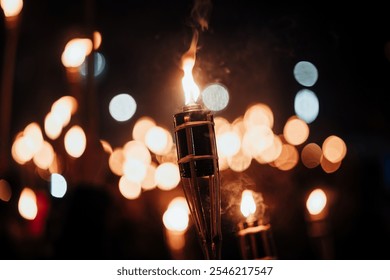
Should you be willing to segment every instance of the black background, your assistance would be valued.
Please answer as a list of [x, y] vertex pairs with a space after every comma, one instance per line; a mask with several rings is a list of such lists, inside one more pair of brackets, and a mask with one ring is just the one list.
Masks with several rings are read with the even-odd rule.
[[[212, 0], [207, 29], [200, 32], [194, 77], [201, 88], [212, 82], [221, 82], [229, 88], [230, 100], [226, 109], [215, 114], [231, 121], [243, 114], [248, 106], [256, 102], [267, 103], [275, 113], [274, 133], [281, 133], [286, 120], [294, 113], [293, 102], [296, 92], [303, 88], [293, 78], [293, 66], [302, 59], [312, 62], [318, 69], [319, 79], [311, 89], [316, 93], [320, 102], [319, 116], [310, 126], [309, 141], [319, 144], [329, 135], [338, 135], [346, 142], [348, 150], [340, 169], [328, 175], [319, 167], [310, 170], [300, 163], [291, 171], [283, 171], [253, 162], [248, 170], [242, 173], [222, 171], [224, 239], [223, 258], [232, 259], [239, 258], [235, 235], [238, 217], [230, 206], [244, 187], [248, 185], [262, 193], [269, 210], [279, 259], [314, 259], [322, 258], [308, 235], [308, 225], [305, 219], [305, 200], [308, 192], [319, 185], [331, 194], [328, 222], [331, 228], [334, 259], [389, 259], [390, 211], [389, 103], [390, 81], [390, 19], [383, 4], [373, 2], [341, 7], [339, 3], [323, 1], [310, 4], [261, 1]], [[42, 125], [51, 104], [61, 96], [71, 94], [72, 88], [67, 79], [66, 70], [61, 63], [61, 54], [66, 43], [73, 37], [86, 35], [92, 29], [101, 32], [103, 41], [99, 50], [106, 59], [106, 70], [93, 82], [97, 105], [98, 136], [117, 148], [130, 139], [134, 123], [141, 116], [151, 116], [160, 125], [172, 130], [172, 117], [182, 106], [180, 57], [188, 49], [196, 23], [190, 15], [195, 3], [182, 0], [152, 1], [50, 1], [25, 1], [20, 20], [14, 77], [11, 132], [12, 138], [30, 122], [35, 121]], [[114, 259], [160, 259], [171, 258], [164, 242], [164, 233], [161, 216], [170, 198], [181, 192], [180, 187], [168, 192], [157, 190], [142, 193], [140, 199], [128, 201], [120, 195], [116, 186], [118, 178], [109, 174], [94, 188], [81, 183], [70, 187], [67, 195], [61, 200], [47, 196], [47, 182], [31, 176], [31, 167], [12, 164], [13, 198], [7, 203], [0, 201], [1, 224], [0, 256], [5, 259], [65, 258]], [[43, 192], [49, 204], [42, 234], [35, 236], [28, 233], [31, 225], [20, 217], [17, 210], [17, 194], [24, 185], [32, 185]], [[137, 102], [137, 111], [131, 120], [123, 123], [115, 122], [108, 113], [108, 103], [113, 96], [122, 92], [129, 92]], [[188, 258], [201, 258], [192, 227], [189, 232]], [[0, 32], [0, 51], [4, 50], [6, 36], [4, 28]], [[80, 91], [87, 90], [85, 80]], [[79, 111], [78, 118], [87, 118]]]

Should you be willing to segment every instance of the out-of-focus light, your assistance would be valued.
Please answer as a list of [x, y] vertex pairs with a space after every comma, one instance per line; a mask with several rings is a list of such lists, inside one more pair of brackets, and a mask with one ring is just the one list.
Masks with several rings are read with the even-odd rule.
[[51, 165], [50, 166], [48, 170], [51, 173], [61, 173], [63, 168], [63, 165], [59, 157], [58, 158], [56, 154], [55, 153], [54, 158]]
[[[97, 77], [101, 74], [102, 74], [104, 70], [106, 65], [106, 61], [104, 55], [98, 52], [95, 52], [94, 55], [94, 76]], [[85, 60], [80, 67], [79, 71], [82, 76], [87, 76], [88, 70], [88, 62], [89, 61]]]
[[0, 179], [0, 200], [5, 201], [3, 202], [7, 202], [11, 199], [12, 193], [12, 192], [11, 188], [9, 184], [6, 180], [2, 179]]
[[219, 155], [218, 159], [219, 171], [223, 171], [228, 169], [229, 167], [228, 158], [226, 157], [220, 157]]
[[76, 112], [78, 107], [78, 103], [76, 99], [72, 96], [64, 96], [55, 101], [51, 107], [51, 112], [55, 117], [60, 125], [64, 127], [68, 125], [71, 119], [71, 116]]
[[163, 215], [163, 222], [165, 227], [169, 230], [173, 231], [184, 232], [187, 230], [189, 222], [189, 213], [187, 203], [184, 197], [178, 197], [174, 199], [173, 199], [166, 210]]
[[145, 142], [145, 137], [147, 132], [151, 127], [156, 126], [156, 122], [151, 118], [146, 116], [143, 116], [137, 120], [133, 128], [132, 135], [133, 139], [136, 140], [140, 141]]
[[256, 206], [255, 201], [253, 197], [253, 194], [251, 190], [244, 190], [242, 193], [240, 208], [241, 212], [246, 219], [249, 215], [253, 215], [256, 211]]
[[215, 133], [217, 137], [222, 134], [230, 130], [231, 128], [231, 126], [229, 122], [226, 118], [219, 116], [218, 116], [214, 118], [214, 123]]
[[86, 148], [86, 136], [83, 130], [80, 126], [76, 125], [72, 126], [65, 135], [64, 139], [65, 149], [67, 153], [71, 156], [75, 158], [79, 158], [84, 152]]
[[132, 182], [136, 182], [140, 184], [145, 178], [146, 177], [147, 169], [147, 164], [140, 160], [133, 158], [126, 158], [123, 167], [124, 178], [125, 177]]
[[313, 190], [310, 194], [307, 200], [306, 205], [308, 212], [312, 215], [317, 215], [321, 213], [324, 209], [326, 205], [327, 201], [327, 197], [325, 193], [322, 189], [318, 188], [318, 189]]
[[151, 190], [155, 188], [156, 188], [156, 182], [155, 178], [156, 166], [154, 163], [150, 163], [148, 167], [147, 166], [146, 175], [144, 179], [141, 183], [141, 186], [143, 190]]
[[128, 120], [133, 116], [136, 111], [137, 106], [136, 102], [133, 97], [128, 94], [124, 93], [122, 93], [117, 95], [112, 98], [109, 104], [109, 111], [111, 115], [116, 121], [123, 122]]
[[273, 163], [274, 166], [283, 171], [287, 171], [293, 169], [297, 164], [299, 160], [299, 154], [295, 146], [288, 144], [283, 144], [282, 146], [282, 150], [280, 155]]
[[297, 82], [303, 86], [310, 87], [314, 85], [317, 82], [318, 78], [318, 71], [314, 64], [308, 61], [299, 61], [295, 66], [293, 72], [295, 78]]
[[4, 14], [7, 18], [10, 17], [18, 16], [20, 13], [23, 7], [23, 0], [1, 0], [0, 3], [1, 6], [4, 12]]
[[322, 151], [321, 147], [315, 143], [309, 143], [302, 149], [301, 154], [301, 159], [303, 164], [308, 168], [314, 168], [321, 164]]
[[177, 163], [178, 159], [177, 158], [176, 145], [174, 142], [171, 147], [171, 150], [167, 153], [163, 155], [156, 155], [156, 160], [160, 163], [168, 162]]
[[180, 180], [180, 175], [178, 165], [170, 162], [166, 162], [159, 165], [156, 170], [155, 174], [155, 178], [158, 189], [159, 188], [163, 190], [169, 190], [173, 189], [179, 184]]
[[94, 49], [97, 50], [100, 46], [102, 42], [102, 37], [100, 32], [98, 31], [94, 31], [93, 34], [94, 45]]
[[128, 179], [124, 176], [122, 176], [119, 181], [119, 189], [121, 194], [126, 198], [132, 200], [137, 198], [140, 196], [142, 189], [141, 190], [141, 185], [139, 182], [135, 182]]
[[65, 178], [60, 174], [54, 173], [55, 174], [51, 174], [50, 187], [50, 191], [52, 196], [57, 198], [61, 198], [66, 194], [67, 190], [67, 183]]
[[342, 161], [336, 162], [335, 163], [331, 162], [324, 156], [322, 156], [321, 159], [321, 166], [324, 171], [325, 172], [329, 174], [329, 173], [333, 173], [337, 171], [340, 168]]
[[345, 142], [339, 137], [334, 135], [331, 135], [325, 139], [322, 145], [322, 149], [324, 157], [328, 160], [333, 163], [336, 163], [342, 161], [346, 155], [347, 149]]
[[13, 159], [18, 163], [20, 164], [24, 164], [32, 159], [34, 155], [34, 152], [30, 149], [28, 143], [27, 145], [28, 140], [23, 136], [19, 137], [17, 137], [13, 143], [11, 150]]
[[125, 161], [125, 157], [122, 148], [115, 148], [111, 154], [109, 158], [109, 165], [110, 169], [115, 175], [122, 176], [123, 174], [123, 166]]
[[307, 123], [295, 116], [291, 116], [287, 121], [284, 127], [283, 132], [284, 137], [287, 142], [291, 144], [296, 146], [301, 144], [305, 142], [307, 139], [309, 135], [309, 128], [307, 124]]
[[244, 134], [245, 134], [246, 129], [243, 118], [244, 117], [240, 116], [233, 121], [231, 125], [233, 131], [238, 135], [239, 135], [240, 139], [242, 139]]
[[134, 159], [139, 161], [145, 164], [145, 165], [149, 165], [151, 162], [151, 156], [150, 152], [147, 147], [143, 142], [135, 140], [130, 140], [132, 141], [128, 141], [123, 147], [123, 149], [124, 155], [126, 160], [130, 159]]
[[262, 125], [266, 126], [272, 129], [274, 122], [274, 116], [272, 111], [270, 107], [267, 105], [263, 103], [257, 103], [255, 104], [250, 106], [246, 111], [243, 118], [244, 123], [246, 128], [249, 129], [253, 126]]
[[247, 129], [244, 135], [242, 142], [242, 148], [244, 153], [251, 156], [251, 157], [255, 157], [259, 155], [267, 149], [273, 144], [274, 138], [274, 134], [270, 127], [263, 125], [254, 125]]
[[42, 131], [40, 127], [37, 123], [33, 122], [26, 126], [23, 133], [25, 139], [25, 143], [30, 151], [34, 154], [33, 155], [39, 151], [43, 144], [43, 138]]
[[214, 84], [208, 85], [202, 92], [202, 99], [204, 104], [209, 110], [214, 111], [220, 111], [224, 109], [225, 109], [228, 104], [229, 100], [229, 93], [225, 86], [221, 85], [221, 84], [216, 83]]
[[238, 153], [233, 156], [227, 158], [227, 162], [230, 169], [236, 172], [242, 172], [249, 168], [250, 164], [251, 164], [252, 158], [251, 156], [243, 152], [242, 148]]
[[102, 146], [104, 151], [108, 154], [110, 155], [111, 153], [112, 155], [113, 149], [111, 145], [108, 141], [104, 140], [101, 139], [100, 142]]
[[76, 38], [71, 40], [66, 44], [66, 45], [62, 54], [61, 60], [62, 62], [65, 67], [77, 67], [81, 66], [87, 56], [91, 53], [92, 49], [92, 42], [90, 39], [82, 38]]
[[57, 139], [60, 135], [62, 131], [63, 127], [63, 123], [60, 118], [51, 112], [49, 112], [46, 116], [44, 122], [44, 127], [45, 133], [48, 137], [49, 138], [53, 140]]
[[155, 126], [150, 128], [147, 132], [145, 136], [145, 142], [150, 151], [157, 155], [163, 155], [169, 152], [170, 151], [173, 144], [173, 138], [169, 131], [168, 131], [164, 128], [159, 126]]
[[272, 145], [266, 149], [260, 154], [254, 157], [256, 161], [262, 164], [270, 163], [276, 160], [280, 155], [282, 151], [282, 146], [283, 144], [281, 139], [279, 135], [274, 135], [274, 139]]
[[45, 170], [49, 168], [54, 160], [55, 154], [54, 150], [52, 146], [49, 142], [45, 141], [44, 140], [43, 144], [38, 152], [34, 154], [33, 160], [36, 165], [40, 168]]
[[241, 147], [241, 140], [239, 136], [236, 132], [232, 131], [228, 131], [217, 136], [216, 139], [218, 154], [219, 155], [223, 157], [226, 157], [233, 156], [238, 153]]
[[318, 116], [319, 112], [319, 101], [316, 95], [313, 91], [306, 89], [301, 89], [296, 95], [294, 101], [294, 107], [295, 113], [299, 118], [303, 120], [308, 124], [312, 123]]
[[35, 192], [31, 189], [27, 187], [26, 187], [22, 190], [18, 203], [18, 208], [20, 215], [24, 218], [28, 220], [33, 220], [36, 218], [38, 211], [37, 200]]

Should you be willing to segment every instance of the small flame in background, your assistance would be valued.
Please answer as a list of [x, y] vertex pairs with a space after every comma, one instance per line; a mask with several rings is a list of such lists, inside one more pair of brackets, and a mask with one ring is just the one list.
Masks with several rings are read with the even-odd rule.
[[249, 216], [254, 214], [256, 211], [256, 205], [254, 200], [253, 195], [251, 190], [244, 190], [242, 193], [241, 204], [240, 209], [244, 217], [248, 218]]
[[1, 0], [0, 3], [2, 10], [3, 8], [4, 14], [7, 18], [10, 17], [18, 16], [21, 11], [23, 7], [23, 1], [21, 0]]

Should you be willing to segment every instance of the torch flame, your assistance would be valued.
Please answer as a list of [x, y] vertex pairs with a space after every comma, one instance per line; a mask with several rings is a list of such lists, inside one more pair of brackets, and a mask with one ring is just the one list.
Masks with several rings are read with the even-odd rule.
[[240, 209], [244, 217], [248, 218], [248, 216], [253, 215], [256, 211], [256, 206], [255, 201], [253, 197], [252, 191], [248, 190], [244, 190], [242, 194], [241, 204]]
[[185, 96], [185, 105], [195, 104], [200, 94], [200, 91], [194, 80], [192, 73], [193, 68], [195, 64], [196, 56], [196, 52], [198, 37], [198, 33], [199, 32], [195, 31], [190, 47], [186, 53], [182, 57], [182, 66], [184, 73], [182, 80], [182, 84]]
[[306, 205], [307, 209], [311, 215], [317, 215], [321, 213], [324, 209], [326, 205], [327, 201], [327, 197], [325, 193], [322, 189], [314, 189], [310, 194], [307, 200]]

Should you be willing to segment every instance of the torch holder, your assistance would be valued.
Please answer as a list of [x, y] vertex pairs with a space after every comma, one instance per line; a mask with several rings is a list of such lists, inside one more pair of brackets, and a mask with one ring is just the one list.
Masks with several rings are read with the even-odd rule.
[[197, 231], [202, 247], [203, 252], [206, 259], [220, 259], [221, 255], [221, 245], [222, 233], [221, 235], [220, 185], [217, 150], [213, 116], [209, 111], [205, 110], [199, 105], [192, 105], [183, 107], [183, 111], [174, 115], [174, 128], [179, 167], [183, 190], [190, 210], [191, 216], [196, 226]]
[[238, 224], [238, 233], [237, 231], [241, 253], [243, 259], [276, 259], [276, 251], [270, 224], [263, 224], [256, 220], [253, 221], [246, 221]]

